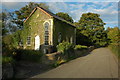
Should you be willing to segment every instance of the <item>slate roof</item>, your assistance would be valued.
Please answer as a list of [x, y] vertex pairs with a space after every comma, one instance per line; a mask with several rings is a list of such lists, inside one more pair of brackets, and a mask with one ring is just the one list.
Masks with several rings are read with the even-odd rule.
[[38, 9], [45, 13], [46, 14], [51, 17], [53, 17], [66, 23], [70, 25], [75, 28], [77, 28], [69, 22], [60, 17], [49, 11], [41, 7], [36, 7], [31, 13], [29, 16], [29, 18], [28, 16], [24, 22], [28, 21], [26, 20], [29, 19], [34, 12]]

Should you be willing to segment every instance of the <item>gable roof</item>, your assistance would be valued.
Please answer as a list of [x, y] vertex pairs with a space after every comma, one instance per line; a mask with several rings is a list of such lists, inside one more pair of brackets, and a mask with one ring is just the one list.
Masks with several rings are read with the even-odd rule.
[[47, 10], [41, 7], [36, 7], [30, 14], [24, 21], [24, 23], [28, 20], [37, 9], [41, 10], [41, 11], [50, 17], [53, 17], [66, 23], [74, 27], [75, 29], [76, 27], [69, 22], [58, 16]]

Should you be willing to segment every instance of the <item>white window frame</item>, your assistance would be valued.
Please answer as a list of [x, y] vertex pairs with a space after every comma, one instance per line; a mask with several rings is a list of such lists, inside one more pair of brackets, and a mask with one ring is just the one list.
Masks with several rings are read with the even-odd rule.
[[31, 36], [28, 36], [27, 39], [27, 46], [31, 46]]
[[[49, 39], [50, 35], [49, 37], [49, 31], [50, 23], [47, 21], [45, 21], [43, 25], [44, 25], [44, 45], [49, 45]], [[44, 24], [48, 23], [48, 26], [46, 30], [46, 25]], [[46, 40], [46, 38], [47, 38], [47, 39]], [[46, 42], [47, 42], [47, 43], [46, 44]]]

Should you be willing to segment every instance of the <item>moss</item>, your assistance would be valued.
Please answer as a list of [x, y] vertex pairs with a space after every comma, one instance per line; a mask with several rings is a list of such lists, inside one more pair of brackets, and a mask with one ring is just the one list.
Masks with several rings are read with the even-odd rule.
[[[34, 49], [34, 39], [36, 35], [39, 35], [40, 37], [40, 42], [42, 46], [44, 43], [44, 29], [43, 22], [44, 24], [45, 20], [50, 19], [49, 16], [48, 16], [39, 10], [36, 10], [32, 16], [24, 23], [24, 28], [22, 32], [22, 38], [24, 47], [26, 47], [28, 49]], [[27, 40], [26, 42], [28, 36], [31, 36], [31, 46], [27, 46], [26, 44]], [[39, 17], [38, 15], [39, 13]]]
[[58, 43], [58, 35], [60, 31], [62, 36], [62, 41], [60, 42], [64, 41], [71, 42], [71, 37], [73, 39], [72, 42], [75, 43], [75, 34], [76, 36], [75, 32], [75, 28], [71, 26], [69, 25], [71, 24], [66, 24], [66, 22], [61, 21], [55, 18], [54, 19], [54, 23], [53, 27], [54, 27], [53, 31], [54, 37], [53, 36], [54, 41], [54, 45], [57, 45]]
[[[40, 37], [40, 45], [44, 45], [44, 28], [43, 24], [46, 20], [50, 22], [51, 23], [50, 19], [54, 20], [53, 21], [53, 42], [51, 42], [51, 34], [50, 32], [49, 34], [50, 38], [49, 36], [49, 43], [53, 43], [53, 44], [55, 47], [58, 43], [58, 33], [61, 32], [62, 34], [61, 33], [62, 37], [62, 41], [66, 41], [70, 42], [71, 40], [69, 39], [73, 38], [73, 42], [75, 42], [75, 28], [73, 27], [71, 27], [71, 25], [66, 23], [65, 21], [62, 21], [52, 17], [50, 17], [41, 11], [37, 9], [32, 15], [24, 24], [24, 28], [22, 32], [21, 37], [25, 48], [26, 46], [27, 50], [29, 48], [34, 49], [34, 41], [35, 43], [34, 39], [36, 35], [39, 35]], [[31, 46], [27, 46], [26, 44], [27, 36], [31, 36]], [[51, 32], [52, 28], [51, 30], [51, 26], [49, 30]]]

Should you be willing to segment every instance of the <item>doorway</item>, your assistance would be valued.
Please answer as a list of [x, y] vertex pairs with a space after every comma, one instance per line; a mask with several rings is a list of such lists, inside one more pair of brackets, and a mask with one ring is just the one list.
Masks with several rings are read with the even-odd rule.
[[37, 35], [35, 38], [35, 50], [39, 50], [40, 46], [40, 37]]

